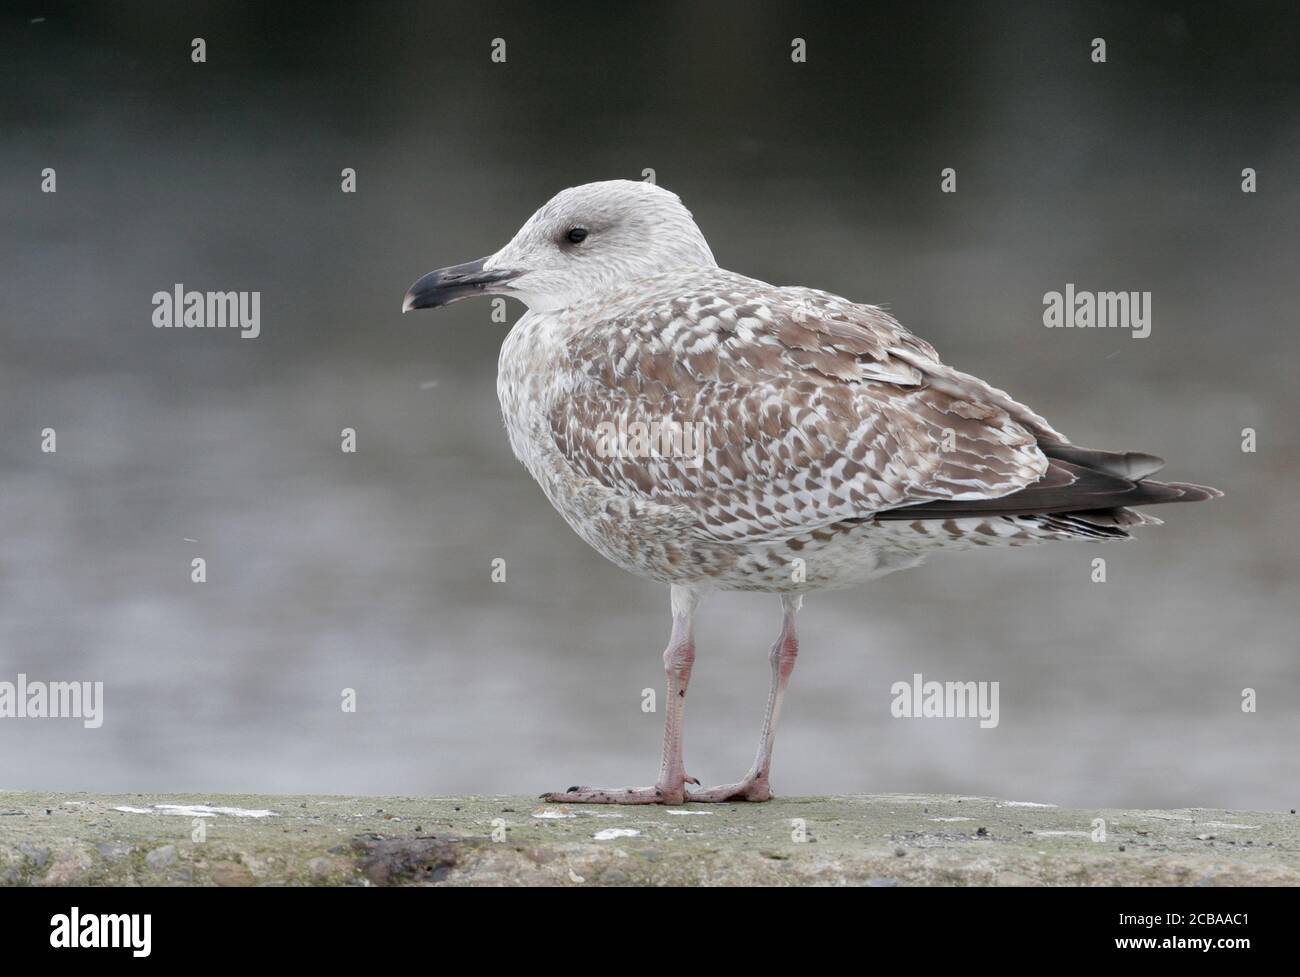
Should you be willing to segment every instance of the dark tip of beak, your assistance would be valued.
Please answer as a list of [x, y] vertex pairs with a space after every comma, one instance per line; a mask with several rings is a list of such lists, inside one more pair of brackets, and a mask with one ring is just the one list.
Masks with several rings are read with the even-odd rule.
[[498, 269], [484, 270], [486, 258], [433, 271], [419, 278], [410, 288], [405, 295], [402, 309], [403, 313], [416, 309], [433, 308], [449, 304], [464, 298], [487, 291], [489, 286], [507, 281], [517, 276], [517, 272]]

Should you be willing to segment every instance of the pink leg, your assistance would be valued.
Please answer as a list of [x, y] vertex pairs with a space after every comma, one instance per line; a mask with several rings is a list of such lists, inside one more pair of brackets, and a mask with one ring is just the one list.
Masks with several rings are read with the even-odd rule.
[[694, 802], [765, 801], [771, 798], [769, 775], [774, 741], [784, 694], [798, 654], [798, 643], [795, 631], [795, 616], [802, 603], [801, 595], [782, 595], [783, 623], [781, 632], [771, 649], [769, 659], [772, 671], [771, 684], [756, 757], [748, 773], [740, 782], [688, 793], [687, 801]]
[[607, 789], [584, 787], [573, 787], [566, 791], [541, 795], [546, 801], [564, 803], [657, 804], [677, 805], [685, 802], [685, 782], [699, 783], [685, 774], [682, 756], [682, 727], [685, 699], [695, 656], [693, 637], [693, 614], [703, 594], [689, 587], [674, 585], [672, 590], [673, 626], [670, 641], [663, 655], [667, 684], [662, 762], [658, 780], [653, 787]]

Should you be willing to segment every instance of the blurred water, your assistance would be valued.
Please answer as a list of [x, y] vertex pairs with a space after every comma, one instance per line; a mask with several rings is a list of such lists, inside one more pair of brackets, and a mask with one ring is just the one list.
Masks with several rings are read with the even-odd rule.
[[[641, 712], [641, 689], [659, 687], [668, 616], [664, 589], [613, 570], [573, 535], [509, 454], [494, 393], [495, 355], [504, 333], [482, 302], [402, 318], [401, 293], [423, 271], [493, 251], [557, 188], [651, 168], [691, 206], [722, 264], [770, 281], [812, 285], [888, 306], [953, 363], [1013, 392], [1081, 443], [1162, 453], [1173, 476], [1221, 486], [1225, 500], [1159, 512], [1168, 524], [1122, 546], [1067, 545], [953, 557], [854, 592], [812, 597], [801, 617], [802, 655], [785, 708], [773, 780], [780, 793], [941, 790], [1087, 805], [1294, 806], [1300, 682], [1295, 662], [1297, 419], [1295, 305], [1297, 104], [1282, 19], [1198, 7], [901, 5], [846, 15], [834, 6], [775, 12], [683, 4], [653, 18], [634, 6], [601, 16], [500, 6], [342, 5], [299, 16], [286, 7], [222, 5], [187, 13], [148, 5], [47, 7], [4, 23], [0, 213], [3, 247], [0, 480], [0, 676], [105, 681], [106, 724], [0, 721], [0, 786], [66, 789], [363, 792], [529, 792], [581, 783], [647, 783], [657, 768], [660, 716]], [[735, 779], [752, 757], [779, 608], [772, 597], [720, 594], [704, 606], [686, 735], [688, 769], [706, 782]], [[180, 282], [193, 289], [261, 289], [263, 336], [152, 329], [150, 295]], [[1152, 336], [1042, 328], [1042, 295], [1071, 281], [1081, 288], [1151, 290], [1156, 314]], [[891, 719], [889, 686], [913, 675], [1001, 682], [1001, 725]], [[1081, 54], [1097, 33], [1112, 39], [1105, 67]], [[809, 64], [788, 62], [792, 36], [809, 38]], [[959, 193], [937, 193], [941, 167], [958, 168]], [[1239, 192], [1241, 167], [1259, 170], [1260, 193]], [[359, 193], [339, 193], [341, 167], [358, 169]], [[1109, 583], [1089, 583], [1090, 560], [1108, 558]], [[207, 39], [209, 63], [190, 64], [189, 39]], [[38, 193], [43, 167], [57, 168], [58, 194]], [[357, 428], [360, 452], [339, 452], [341, 428]], [[192, 557], [207, 558], [209, 583], [189, 582]], [[509, 41], [507, 65], [486, 57], [494, 36]], [[45, 426], [58, 429], [58, 454], [38, 451]], [[1245, 426], [1259, 429], [1259, 452], [1240, 452]], [[1259, 689], [1259, 712], [1240, 711], [1244, 687]], [[492, 558], [508, 560], [507, 583], [490, 582]], [[358, 712], [340, 711], [341, 689], [357, 689]]]

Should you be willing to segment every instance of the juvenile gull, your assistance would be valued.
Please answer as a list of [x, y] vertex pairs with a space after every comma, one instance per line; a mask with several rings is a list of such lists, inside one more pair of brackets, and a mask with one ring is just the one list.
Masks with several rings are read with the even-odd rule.
[[[664, 654], [667, 696], [662, 765], [654, 787], [611, 789], [579, 787], [544, 796], [551, 801], [637, 804], [768, 800], [772, 749], [783, 698], [798, 650], [794, 619], [806, 592], [853, 586], [917, 564], [932, 552], [1072, 539], [1128, 539], [1130, 527], [1160, 522], [1129, 507], [1218, 497], [1216, 488], [1148, 480], [1164, 463], [1149, 453], [1100, 451], [1074, 445], [1034, 412], [984, 381], [944, 365], [933, 348], [880, 309], [814, 289], [775, 286], [719, 268], [702, 234], [677, 196], [647, 183], [611, 181], [565, 189], [534, 214], [505, 247], [487, 258], [431, 272], [413, 283], [402, 311], [441, 306], [475, 294], [514, 295], [529, 308], [506, 337], [499, 358], [498, 392], [512, 449], [574, 531], [612, 563], [670, 586], [673, 631]], [[694, 659], [693, 616], [703, 597], [713, 589], [779, 593], [784, 621], [770, 652], [771, 684], [754, 764], [739, 782], [690, 792], [682, 757], [682, 714]]]

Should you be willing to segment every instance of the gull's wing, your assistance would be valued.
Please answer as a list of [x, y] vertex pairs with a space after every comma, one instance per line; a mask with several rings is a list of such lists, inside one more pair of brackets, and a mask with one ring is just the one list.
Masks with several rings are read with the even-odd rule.
[[[1042, 419], [998, 389], [943, 365], [934, 349], [881, 310], [816, 290], [777, 287], [721, 272], [685, 287], [662, 283], [641, 301], [624, 303], [574, 334], [565, 350], [565, 371], [573, 380], [570, 395], [554, 406], [549, 419], [555, 445], [576, 471], [623, 495], [691, 510], [697, 531], [714, 539], [732, 541], [777, 538], [904, 507], [998, 500], [1038, 483], [1053, 468], [1049, 484], [1056, 491], [1076, 480], [1070, 460], [1051, 461], [1039, 442], [1098, 456], [1069, 444]], [[638, 442], [639, 422], [651, 437]]]

